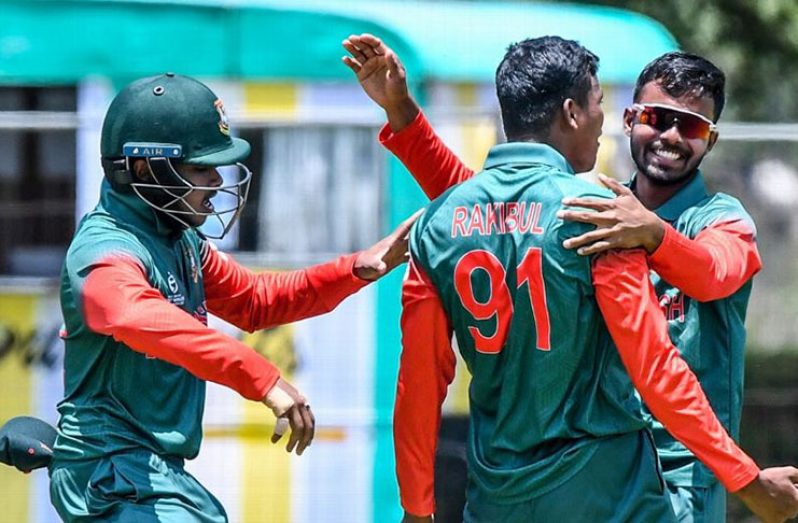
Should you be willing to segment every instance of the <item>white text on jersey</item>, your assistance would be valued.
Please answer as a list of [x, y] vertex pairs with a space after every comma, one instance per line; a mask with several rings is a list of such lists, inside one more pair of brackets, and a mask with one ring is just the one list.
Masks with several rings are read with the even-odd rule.
[[538, 225], [542, 208], [542, 204], [538, 202], [493, 202], [495, 203], [476, 204], [472, 207], [460, 206], [454, 208], [452, 220], [451, 236], [454, 238], [458, 236], [470, 236], [475, 233], [479, 235], [506, 234], [517, 232], [525, 234], [542, 234], [545, 230]]

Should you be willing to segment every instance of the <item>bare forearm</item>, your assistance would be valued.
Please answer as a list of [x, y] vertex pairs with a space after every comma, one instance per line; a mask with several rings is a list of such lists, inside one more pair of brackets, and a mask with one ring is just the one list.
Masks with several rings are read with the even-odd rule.
[[396, 133], [402, 130], [415, 120], [421, 110], [412, 97], [408, 97], [393, 105], [385, 107], [385, 110], [388, 123], [392, 132]]

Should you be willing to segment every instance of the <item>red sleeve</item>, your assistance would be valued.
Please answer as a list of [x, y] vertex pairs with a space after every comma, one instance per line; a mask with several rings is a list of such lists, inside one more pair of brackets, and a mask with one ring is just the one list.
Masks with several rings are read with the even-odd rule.
[[708, 301], [722, 299], [734, 293], [761, 269], [762, 265], [755, 241], [755, 233], [749, 224], [741, 219], [714, 224], [701, 231], [694, 239], [687, 238], [675, 230], [672, 226], [665, 224], [665, 234], [660, 245], [649, 257], [651, 268], [670, 284], [680, 289], [689, 296], [699, 301]]
[[599, 257], [594, 264], [593, 277], [597, 300], [609, 330], [632, 381], [653, 414], [675, 438], [680, 441], [708, 466], [729, 492], [736, 492], [757, 477], [759, 470], [756, 464], [736, 445], [715, 416], [696, 378], [669, 339], [667, 325], [655, 299], [654, 290], [650, 283], [644, 250], [610, 252]]
[[82, 292], [84, 314], [87, 326], [93, 331], [110, 337], [135, 351], [147, 354], [181, 367], [200, 379], [216, 382], [235, 390], [247, 399], [261, 401], [281, 376], [276, 368], [252, 349], [235, 339], [215, 331], [185, 311], [167, 301], [159, 291], [151, 286], [142, 268], [135, 259], [115, 255], [95, 265], [86, 278]]
[[202, 255], [202, 267], [208, 310], [227, 321], [249, 332], [273, 326], [296, 321], [331, 311], [344, 299], [369, 283], [356, 277], [352, 271], [357, 254], [343, 256], [334, 261], [300, 270], [279, 272], [269, 271], [256, 273], [241, 266], [230, 257], [208, 244]]
[[394, 415], [394, 437], [397, 473], [402, 506], [408, 513], [418, 516], [426, 516], [434, 513], [434, 463], [441, 417], [441, 406], [454, 375], [456, 360], [451, 344], [451, 327], [435, 289], [418, 267], [411, 261], [402, 291], [402, 351]]
[[449, 188], [472, 177], [475, 173], [462, 162], [444, 143], [431, 127], [423, 112], [420, 112], [411, 124], [396, 133], [392, 132], [388, 123], [383, 127], [379, 134], [380, 143], [393, 153], [405, 166], [419, 184], [427, 196], [431, 199], [438, 197]]

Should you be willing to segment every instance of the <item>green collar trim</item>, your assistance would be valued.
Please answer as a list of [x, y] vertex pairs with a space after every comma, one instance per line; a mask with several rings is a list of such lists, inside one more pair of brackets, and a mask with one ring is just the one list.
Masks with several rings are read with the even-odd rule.
[[523, 164], [527, 165], [536, 164], [542, 164], [553, 167], [565, 172], [573, 174], [574, 172], [572, 168], [565, 158], [555, 149], [548, 145], [539, 143], [519, 142], [510, 142], [497, 145], [491, 148], [485, 162], [484, 169], [490, 169], [501, 165], [512, 164]]
[[[701, 171], [697, 169], [696, 173], [690, 181], [661, 206], [654, 210], [655, 214], [664, 220], [670, 222], [676, 221], [683, 212], [706, 198], [708, 195]], [[635, 173], [629, 183], [630, 188], [634, 191], [637, 173]]]
[[107, 179], [103, 179], [100, 194], [100, 205], [106, 212], [135, 227], [160, 237], [166, 238], [173, 238], [181, 232], [171, 225], [151, 207], [133, 192], [127, 193], [119, 192], [113, 189]]

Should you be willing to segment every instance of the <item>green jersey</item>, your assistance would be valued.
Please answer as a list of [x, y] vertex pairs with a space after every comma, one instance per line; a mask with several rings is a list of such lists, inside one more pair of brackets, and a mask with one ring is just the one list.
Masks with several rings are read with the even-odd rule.
[[[733, 437], [738, 438], [742, 403], [744, 363], [745, 331], [744, 322], [752, 285], [751, 274], [760, 268], [755, 245], [755, 227], [752, 219], [737, 199], [721, 193], [711, 195], [707, 193], [701, 173], [697, 173], [694, 179], [654, 212], [683, 236], [711, 246], [713, 231], [724, 230], [726, 237], [717, 240], [726, 250], [720, 248], [714, 265], [717, 276], [711, 273], [696, 274], [689, 285], [668, 281], [656, 272], [652, 272], [652, 280], [661, 306], [666, 314], [671, 339], [698, 378], [718, 418]], [[687, 449], [667, 432], [660, 422], [652, 418], [654, 436], [668, 484], [687, 486], [709, 486], [717, 481], [710, 471]], [[671, 246], [661, 246], [661, 252], [655, 252], [653, 262], [660, 256], [670, 256], [675, 264], [690, 263], [689, 258], [680, 257], [677, 252], [666, 253]], [[724, 290], [716, 278], [736, 279], [738, 284]], [[736, 233], [741, 249], [733, 251], [729, 248], [729, 235]], [[728, 267], [745, 263], [745, 258], [751, 258], [747, 266], [735, 271]]]
[[174, 305], [203, 321], [207, 321], [200, 257], [201, 239], [192, 228], [178, 232], [163, 222], [145, 202], [133, 194], [121, 194], [110, 189], [108, 182], [104, 180], [100, 204], [81, 221], [62, 268], [61, 301], [65, 324], [65, 398], [57, 405], [61, 417], [55, 451], [55, 460], [89, 459], [133, 448], [146, 449], [155, 453], [190, 458], [197, 456], [201, 439], [201, 426], [205, 397], [205, 382], [181, 367], [131, 349], [113, 337], [97, 333], [87, 327], [82, 292], [85, 278], [93, 268], [111, 258], [126, 256], [140, 264], [150, 284]]
[[438, 292], [457, 339], [458, 347], [471, 373], [470, 400], [472, 421], [468, 444], [468, 457], [472, 477], [488, 492], [510, 502], [542, 494], [564, 482], [590, 459], [599, 438], [636, 431], [645, 426], [633, 387], [612, 344], [593, 295], [590, 259], [563, 248], [562, 241], [587, 229], [582, 224], [567, 224], [555, 217], [563, 197], [611, 196], [608, 192], [576, 178], [566, 160], [552, 148], [540, 144], [512, 143], [493, 147], [483, 172], [444, 194], [432, 204], [413, 229], [411, 240], [412, 258], [427, 275]]

